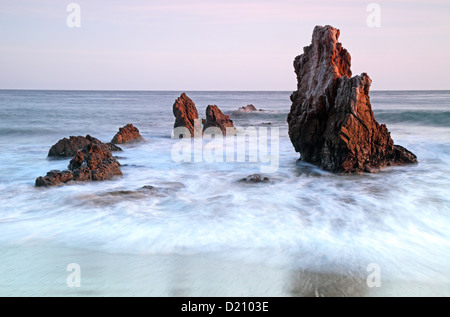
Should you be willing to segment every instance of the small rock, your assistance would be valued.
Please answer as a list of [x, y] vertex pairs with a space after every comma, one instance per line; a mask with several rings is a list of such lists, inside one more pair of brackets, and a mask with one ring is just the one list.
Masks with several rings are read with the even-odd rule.
[[139, 130], [131, 124], [127, 124], [126, 126], [119, 128], [119, 132], [114, 136], [111, 142], [111, 143], [116, 144], [121, 144], [133, 142], [140, 141], [143, 139], [139, 132]]
[[249, 183], [266, 183], [270, 181], [269, 178], [265, 177], [260, 176], [262, 175], [256, 174], [254, 174], [240, 180], [240, 182]]
[[38, 177], [35, 182], [35, 186], [37, 187], [41, 187], [56, 186], [63, 184], [61, 183], [66, 183], [72, 180], [74, 176], [72, 172], [67, 170], [63, 171], [56, 170], [52, 170], [45, 175], [47, 176], [42, 177]]
[[250, 105], [244, 106], [239, 108], [238, 111], [243, 112], [250, 112], [257, 111], [256, 107], [252, 104], [248, 104]]

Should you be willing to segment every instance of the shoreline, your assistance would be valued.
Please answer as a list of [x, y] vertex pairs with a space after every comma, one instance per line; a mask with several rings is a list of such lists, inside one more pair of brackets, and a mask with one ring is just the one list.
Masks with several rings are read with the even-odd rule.
[[[251, 264], [231, 259], [224, 259], [224, 254], [216, 254], [210, 253], [185, 255], [179, 254], [115, 254], [54, 245], [43, 243], [36, 243], [27, 245], [0, 246], [0, 252], [3, 260], [0, 277], [0, 296], [5, 297], [73, 297], [120, 297], [124, 296], [139, 297], [367, 297], [390, 296], [450, 296], [450, 285], [441, 283], [431, 284], [422, 282], [382, 280], [380, 288], [368, 288], [365, 278], [351, 273], [346, 275], [275, 267], [261, 263]], [[70, 273], [65, 269], [70, 262], [80, 264], [80, 287], [67, 287], [66, 280]]]

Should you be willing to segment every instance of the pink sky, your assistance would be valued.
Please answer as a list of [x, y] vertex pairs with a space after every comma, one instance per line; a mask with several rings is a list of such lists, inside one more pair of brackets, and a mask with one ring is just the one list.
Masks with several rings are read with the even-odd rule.
[[[303, 46], [309, 45], [314, 26], [329, 24], [341, 30], [341, 41], [351, 54], [353, 75], [366, 71], [373, 80], [372, 89], [381, 90], [412, 89], [450, 89], [450, 64], [447, 59], [450, 48], [450, 1], [377, 1], [381, 9], [381, 28], [367, 26], [367, 6], [371, 1], [350, 0], [344, 1], [213, 1], [145, 1], [141, 0], [121, 1], [117, 0], [75, 1], [47, 0], [40, 1], [22, 0], [2, 0], [0, 4], [0, 70], [0, 89], [112, 89], [137, 90], [294, 90], [296, 83], [292, 62], [296, 55], [301, 54]], [[66, 7], [72, 1], [81, 6], [81, 28], [68, 28]]]

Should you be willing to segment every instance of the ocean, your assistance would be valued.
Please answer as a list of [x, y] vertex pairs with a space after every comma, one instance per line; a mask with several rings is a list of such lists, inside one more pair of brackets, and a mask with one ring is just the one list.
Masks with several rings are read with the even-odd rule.
[[[245, 161], [219, 162], [215, 161], [181, 162], [174, 160], [172, 150], [177, 141], [171, 137], [174, 120], [172, 105], [182, 91], [46, 91], [0, 90], [0, 296], [450, 296], [450, 91], [372, 91], [370, 95], [373, 111], [378, 122], [386, 124], [395, 143], [405, 147], [417, 155], [419, 164], [385, 168], [380, 173], [344, 176], [328, 173], [299, 159], [288, 137], [286, 120], [290, 107], [290, 92], [185, 92], [196, 104], [200, 117], [204, 118], [206, 105], [216, 105], [233, 120], [236, 127], [279, 131], [278, 146], [275, 152], [277, 167], [274, 171], [262, 172], [263, 161], [253, 162], [247, 154]], [[88, 134], [108, 143], [119, 129], [128, 123], [133, 123], [146, 141], [121, 146], [124, 151], [116, 153], [124, 176], [101, 182], [78, 183], [49, 188], [34, 188], [35, 179], [54, 169], [66, 169], [70, 159], [47, 159], [48, 149], [61, 138]], [[260, 174], [269, 178], [269, 182], [249, 184], [238, 181], [252, 174]], [[79, 266], [78, 284], [74, 287], [70, 282], [72, 262]], [[250, 103], [262, 111], [241, 114], [235, 110]], [[153, 186], [158, 190], [149, 194], [138, 190], [144, 186]], [[375, 278], [379, 283], [370, 283]]]

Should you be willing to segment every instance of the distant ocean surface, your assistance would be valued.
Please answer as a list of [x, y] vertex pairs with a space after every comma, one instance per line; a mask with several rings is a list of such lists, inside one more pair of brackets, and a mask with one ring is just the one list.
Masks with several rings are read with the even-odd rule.
[[[175, 163], [170, 155], [175, 140], [170, 138], [174, 120], [172, 106], [180, 91], [143, 92], [135, 91], [38, 91], [0, 90], [0, 296], [110, 295], [165, 296], [290, 296], [319, 295], [367, 296], [450, 295], [450, 91], [372, 91], [370, 95], [373, 111], [378, 122], [386, 124], [395, 143], [406, 147], [418, 156], [419, 165], [385, 168], [380, 173], [345, 176], [331, 174], [300, 161], [288, 137], [286, 120], [291, 104], [288, 92], [185, 92], [196, 104], [200, 117], [204, 118], [206, 105], [216, 105], [234, 121], [234, 126], [280, 128], [279, 171], [265, 174], [271, 182], [262, 184], [243, 184], [238, 180], [260, 171], [260, 163], [244, 162], [208, 162]], [[89, 134], [108, 143], [121, 126], [132, 122], [140, 131], [146, 142], [122, 146], [125, 152], [115, 153], [122, 166], [123, 177], [103, 182], [80, 183], [44, 189], [34, 187], [35, 179], [53, 169], [66, 169], [70, 159], [50, 160], [46, 158], [49, 148], [61, 138]], [[77, 262], [81, 266], [82, 286], [76, 290], [66, 286], [66, 265]], [[381, 272], [381, 287], [372, 289], [365, 285], [370, 263], [379, 265]], [[160, 189], [157, 195], [121, 194], [147, 185]], [[266, 111], [241, 114], [233, 112], [248, 103]]]

